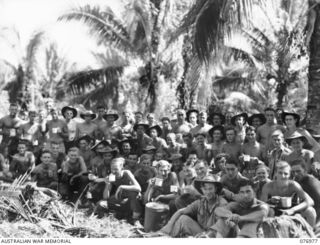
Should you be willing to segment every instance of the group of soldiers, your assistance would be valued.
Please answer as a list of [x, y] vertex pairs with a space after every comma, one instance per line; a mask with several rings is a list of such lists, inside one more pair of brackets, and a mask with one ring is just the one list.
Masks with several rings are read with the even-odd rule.
[[82, 207], [90, 207], [100, 218], [112, 210], [126, 215], [129, 222], [135, 225], [141, 225], [144, 215], [145, 205], [151, 201], [168, 205], [171, 218], [159, 233], [177, 237], [185, 236], [204, 237], [258, 237], [258, 225], [267, 217], [283, 215], [298, 217], [301, 223], [306, 229], [315, 227], [320, 218], [320, 187], [319, 176], [320, 146], [319, 142], [320, 136], [317, 132], [301, 127], [301, 116], [293, 112], [284, 112], [280, 114], [272, 107], [266, 108], [263, 113], [249, 115], [244, 112], [222, 114], [218, 112], [209, 114], [205, 111], [177, 109], [175, 116], [171, 118], [167, 116], [157, 119], [153, 113], [132, 112], [126, 111], [121, 114], [114, 110], [108, 110], [103, 106], [97, 106], [95, 112], [88, 110], [79, 111], [70, 105], [58, 110], [52, 105], [43, 110], [29, 109], [27, 116], [22, 117], [17, 104], [10, 104], [9, 114], [0, 119], [0, 133], [2, 137], [0, 148], [0, 180], [9, 182], [27, 173], [37, 185], [58, 191], [63, 199], [73, 202], [79, 201]]

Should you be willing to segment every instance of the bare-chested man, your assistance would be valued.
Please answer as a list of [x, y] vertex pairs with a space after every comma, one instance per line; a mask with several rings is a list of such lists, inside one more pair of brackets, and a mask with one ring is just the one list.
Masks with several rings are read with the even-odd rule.
[[9, 115], [5, 116], [4, 117], [0, 119], [0, 133], [2, 136], [1, 146], [9, 145], [8, 144], [9, 142], [12, 137], [16, 137], [17, 135], [17, 130], [19, 127], [23, 122], [22, 120], [18, 118], [18, 105], [16, 104], [10, 104], [9, 111]]
[[276, 119], [276, 111], [272, 108], [267, 108], [264, 110], [266, 119], [266, 123], [265, 123], [257, 129], [257, 141], [262, 144], [265, 145], [267, 150], [271, 150], [272, 148], [271, 139], [271, 135], [274, 131], [278, 129], [282, 131], [284, 131], [284, 127], [280, 125], [277, 124]]
[[316, 220], [316, 212], [314, 208], [313, 209], [314, 202], [310, 196], [305, 192], [303, 190], [299, 183], [293, 180], [289, 180], [291, 168], [289, 164], [284, 161], [282, 161], [277, 164], [276, 173], [276, 179], [270, 182], [265, 184], [262, 190], [261, 201], [267, 202], [270, 198], [275, 196], [284, 197], [291, 197], [295, 194], [299, 197], [300, 203], [288, 209], [280, 209], [284, 215], [293, 215], [296, 213], [300, 213], [313, 228]]

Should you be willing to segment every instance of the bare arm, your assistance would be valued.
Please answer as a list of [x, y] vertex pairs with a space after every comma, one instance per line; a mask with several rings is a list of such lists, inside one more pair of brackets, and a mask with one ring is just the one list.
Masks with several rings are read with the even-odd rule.
[[121, 187], [123, 190], [132, 191], [140, 192], [141, 190], [141, 188], [139, 184], [131, 172], [127, 170], [123, 170], [128, 176], [132, 185], [121, 185]]

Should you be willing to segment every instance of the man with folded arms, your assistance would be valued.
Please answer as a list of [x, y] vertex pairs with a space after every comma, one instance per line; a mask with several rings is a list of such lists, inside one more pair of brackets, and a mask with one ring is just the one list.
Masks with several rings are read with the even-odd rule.
[[267, 204], [260, 201], [256, 199], [253, 184], [250, 180], [242, 180], [239, 184], [239, 199], [235, 202], [231, 202], [224, 207], [219, 207], [215, 210], [215, 214], [220, 218], [216, 224], [212, 229], [216, 230], [217, 237], [227, 237], [231, 230], [231, 228], [236, 228], [237, 237], [248, 238], [257, 238], [257, 227], [262, 220], [267, 217], [269, 209]]

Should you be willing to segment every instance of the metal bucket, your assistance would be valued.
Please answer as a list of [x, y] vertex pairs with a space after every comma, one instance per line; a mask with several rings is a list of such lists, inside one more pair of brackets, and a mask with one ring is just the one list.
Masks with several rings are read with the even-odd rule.
[[168, 219], [169, 215], [169, 206], [165, 204], [161, 203], [153, 202], [151, 202], [146, 204], [145, 213], [144, 226], [144, 230], [147, 232], [153, 231], [157, 231], [163, 227], [166, 223]]

